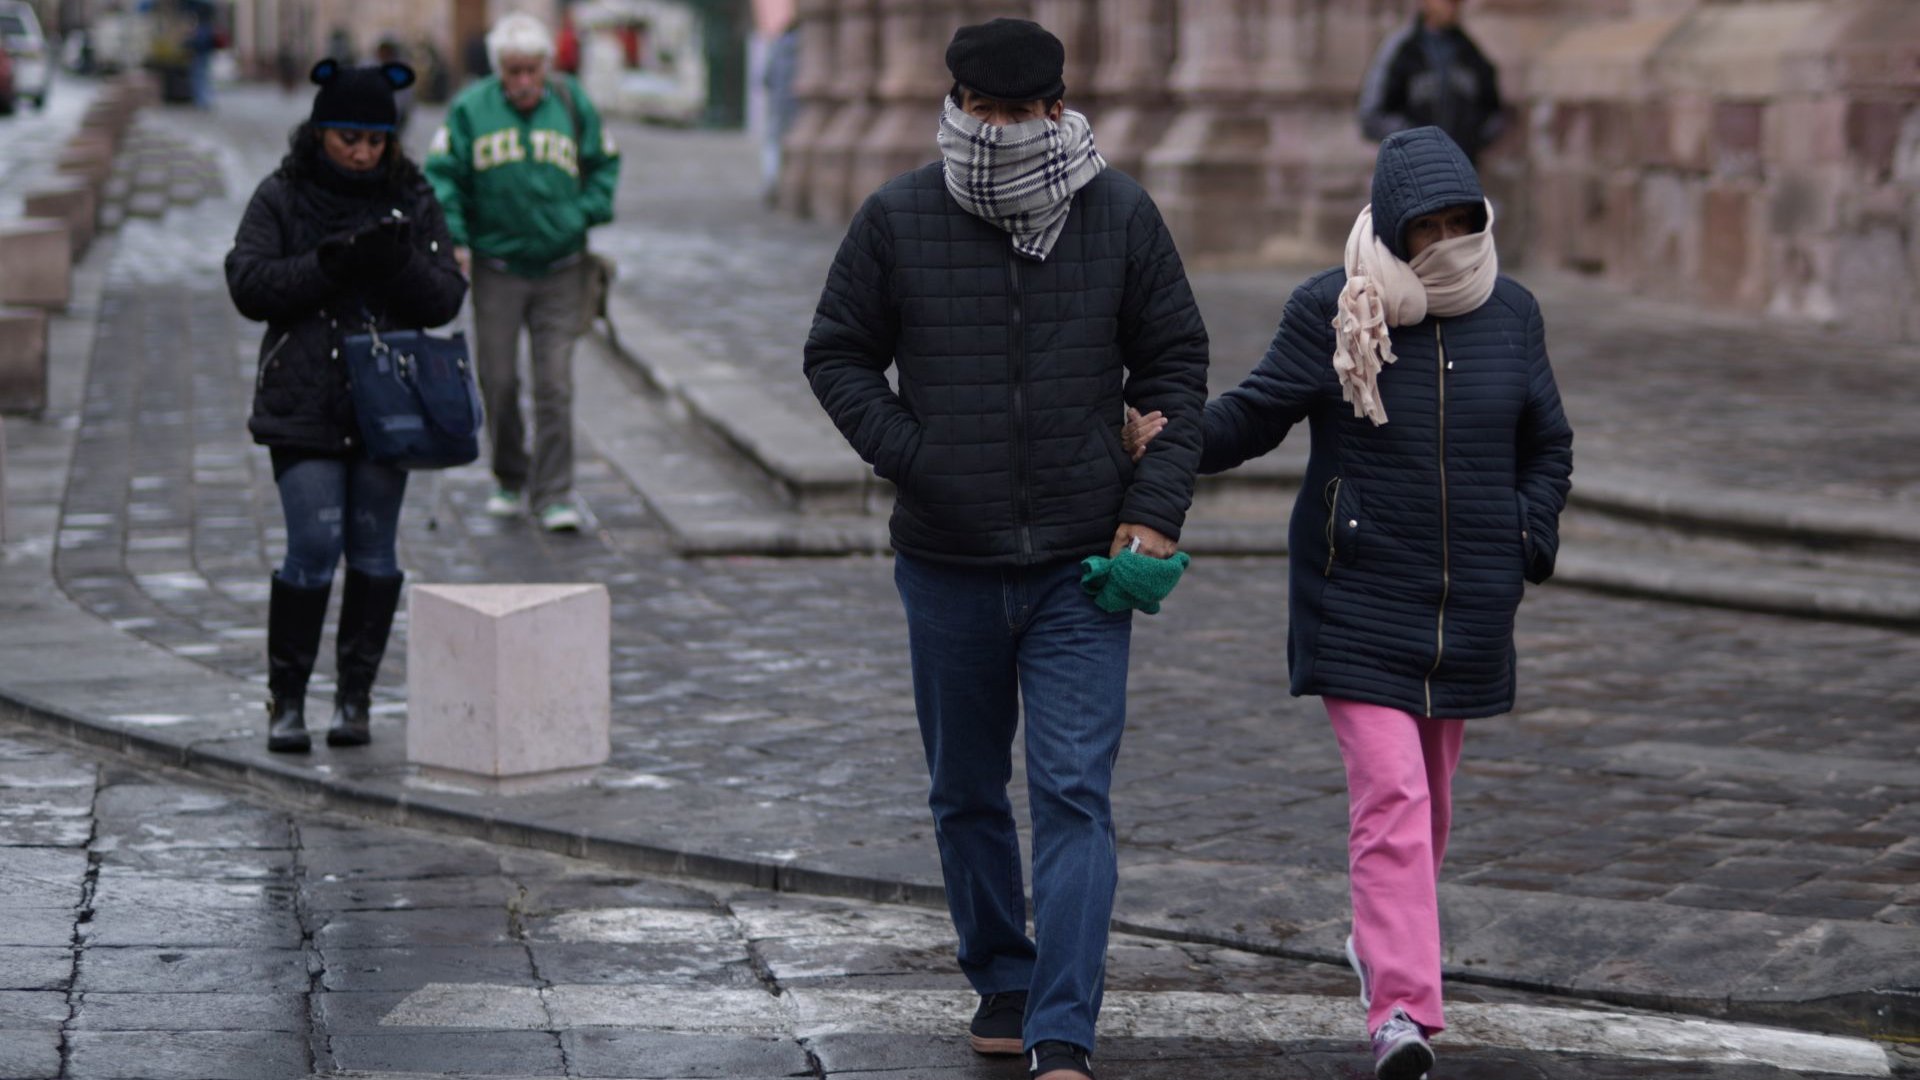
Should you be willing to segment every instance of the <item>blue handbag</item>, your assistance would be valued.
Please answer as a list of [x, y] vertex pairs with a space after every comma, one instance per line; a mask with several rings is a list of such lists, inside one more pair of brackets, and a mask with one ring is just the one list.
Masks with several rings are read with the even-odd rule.
[[375, 462], [407, 470], [433, 470], [465, 465], [478, 459], [483, 409], [463, 333], [440, 338], [419, 330], [380, 332], [370, 324], [366, 333], [345, 336], [341, 349], [367, 458]]

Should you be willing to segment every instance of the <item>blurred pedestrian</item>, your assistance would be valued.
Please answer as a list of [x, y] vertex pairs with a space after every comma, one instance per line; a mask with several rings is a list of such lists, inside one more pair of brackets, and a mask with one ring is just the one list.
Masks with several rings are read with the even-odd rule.
[[1438, 126], [1476, 162], [1482, 150], [1494, 142], [1505, 129], [1507, 119], [1499, 89], [1497, 70], [1460, 25], [1465, 0], [1419, 0], [1412, 21], [1383, 42], [1367, 75], [1359, 104], [1360, 125], [1365, 136], [1377, 142], [1396, 132], [1422, 126]]
[[[404, 136], [410, 118], [415, 92], [414, 83], [395, 89], [396, 118], [393, 133], [397, 136]], [[405, 50], [398, 40], [388, 36], [381, 39], [375, 47], [375, 65], [406, 64], [407, 58]]]
[[[496, 517], [514, 517], [531, 507], [540, 526], [549, 531], [577, 531], [583, 520], [572, 493], [574, 455], [571, 411], [573, 347], [586, 326], [588, 297], [597, 268], [586, 252], [589, 227], [611, 221], [620, 165], [619, 151], [594, 107], [572, 77], [552, 73], [553, 39], [545, 26], [529, 15], [504, 16], [487, 36], [490, 63], [496, 72], [457, 97], [427, 156], [426, 169], [447, 216], [459, 260], [473, 282], [477, 364], [489, 428], [492, 470], [498, 483], [485, 508]], [[519, 400], [518, 339], [523, 326], [529, 333], [534, 406], [533, 452], [529, 458]]]
[[555, 36], [555, 49], [553, 67], [560, 73], [577, 76], [580, 72], [581, 54], [580, 37], [576, 26], [571, 7], [563, 7], [560, 18], [560, 25]]
[[330, 32], [328, 38], [328, 55], [343, 67], [352, 66], [356, 61], [356, 51], [352, 34], [343, 26], [336, 25]]
[[185, 47], [188, 54], [188, 78], [192, 103], [198, 108], [209, 111], [213, 106], [212, 59], [222, 44], [216, 12], [212, 4], [201, 0], [190, 0], [184, 5], [190, 21]]
[[[1349, 848], [1354, 930], [1346, 950], [1360, 980], [1379, 1078], [1417, 1080], [1433, 1063], [1428, 1037], [1443, 1028], [1437, 879], [1451, 826], [1451, 783], [1468, 719], [1510, 712], [1515, 696], [1514, 616], [1527, 582], [1545, 582], [1555, 566], [1559, 518], [1570, 488], [1572, 435], [1549, 363], [1540, 308], [1528, 290], [1498, 273], [1492, 213], [1470, 161], [1441, 130], [1428, 126], [1388, 136], [1378, 153], [1370, 207], [1361, 213], [1347, 242], [1345, 265], [1308, 278], [1292, 295], [1266, 356], [1240, 386], [1206, 405], [1201, 472], [1220, 472], [1270, 451], [1302, 420], [1311, 426], [1311, 457], [1289, 532], [1291, 693], [1321, 696], [1345, 762], [1350, 802]], [[1129, 421], [1124, 440], [1132, 453], [1178, 430], [1180, 420], [1147, 414]]]
[[766, 92], [766, 126], [762, 136], [763, 199], [771, 204], [776, 194], [781, 168], [783, 142], [797, 117], [799, 104], [794, 85], [799, 62], [800, 32], [797, 25], [789, 25], [768, 47], [763, 76], [763, 87]]
[[[938, 122], [940, 160], [890, 181], [863, 203], [832, 265], [805, 349], [804, 370], [817, 397], [861, 457], [897, 488], [891, 530], [897, 584], [906, 613], [916, 708], [931, 778], [930, 803], [962, 969], [981, 999], [969, 1029], [976, 1052], [1027, 1054], [1030, 1073], [1045, 1080], [1087, 1079], [1103, 992], [1107, 934], [1118, 874], [1109, 788], [1125, 722], [1131, 611], [1106, 611], [1082, 587], [1082, 560], [1130, 549], [1171, 559], [1192, 493], [1208, 354], [1207, 336], [1175, 246], [1153, 202], [1136, 182], [1105, 167], [1086, 117], [1064, 107], [1063, 44], [1036, 23], [1005, 18], [959, 29], [945, 56], [954, 81]], [[1033, 838], [1034, 935], [1029, 938], [1017, 828], [1008, 799], [1012, 746], [1023, 705]], [[1118, 429], [1127, 402], [1177, 420], [1137, 465], [1122, 454]], [[898, 391], [886, 374], [897, 363]]]
[[447, 323], [457, 315], [466, 290], [440, 210], [424, 177], [393, 137], [395, 91], [414, 79], [405, 65], [351, 68], [328, 58], [311, 69], [318, 88], [309, 119], [292, 132], [289, 154], [253, 194], [225, 263], [231, 296], [244, 317], [266, 322], [249, 428], [255, 441], [269, 448], [288, 535], [286, 558], [272, 578], [268, 624], [269, 750], [302, 753], [311, 747], [304, 716], [305, 691], [317, 655], [335, 569], [344, 554], [347, 567], [337, 638], [336, 708], [326, 736], [330, 746], [362, 745], [370, 740], [370, 698], [404, 580], [397, 563], [396, 534], [407, 473], [365, 459], [344, 366], [337, 358], [343, 336], [372, 324], [379, 329], [425, 328]]

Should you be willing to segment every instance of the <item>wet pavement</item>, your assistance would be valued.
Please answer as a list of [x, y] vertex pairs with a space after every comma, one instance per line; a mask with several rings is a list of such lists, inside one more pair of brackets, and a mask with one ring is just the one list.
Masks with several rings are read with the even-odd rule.
[[[512, 799], [423, 787], [402, 762], [404, 621], [379, 687], [374, 748], [268, 762], [259, 745], [266, 576], [284, 541], [265, 456], [246, 441], [244, 421], [257, 330], [232, 314], [218, 271], [242, 198], [271, 166], [292, 105], [249, 90], [225, 101], [218, 122], [175, 112], [142, 121], [225, 178], [203, 203], [125, 225], [82, 269], [91, 279], [66, 340], [65, 396], [43, 423], [8, 422], [9, 495], [27, 539], [10, 547], [0, 601], [74, 628], [40, 647], [19, 628], [0, 653], [5, 696], [182, 748], [267, 785], [346, 785], [400, 817], [423, 809], [466, 815], [467, 827], [605, 847], [634, 862], [681, 852], [723, 870], [834, 891], [927, 897], [937, 886], [898, 604], [886, 559], [681, 559], [621, 473], [585, 439], [579, 481], [596, 526], [579, 537], [554, 537], [479, 512], [490, 482], [478, 467], [416, 479], [403, 520], [402, 561], [417, 582], [602, 581], [614, 594], [615, 759], [587, 787]], [[1445, 894], [1459, 992], [1488, 981], [1866, 1031], [1891, 1001], [1895, 1031], [1912, 1036], [1920, 973], [1920, 789], [1911, 722], [1920, 716], [1920, 638], [1906, 634], [1547, 589], [1533, 591], [1520, 619], [1521, 708], [1470, 733]], [[1157, 935], [1332, 959], [1344, 930], [1344, 798], [1337, 755], [1314, 703], [1284, 696], [1284, 559], [1202, 559], [1163, 614], [1137, 623], [1130, 726], [1116, 791], [1123, 859], [1122, 922]], [[632, 300], [737, 361], [761, 356], [777, 392], [802, 394], [791, 314], [810, 312], [823, 228], [734, 208], [773, 247], [747, 250], [691, 192], [699, 161], [740, 159], [738, 139], [628, 129], [622, 223], [595, 240], [621, 257]], [[1892, 453], [1871, 469], [1842, 471], [1861, 491], [1907, 491]], [[1555, 325], [1556, 355], [1626, 348]]]
[[[1013, 1080], [1020, 1063], [972, 1055], [962, 1031], [974, 999], [953, 969], [951, 932], [941, 914], [920, 908], [793, 896], [692, 879], [634, 875], [586, 862], [321, 814], [67, 748], [0, 725], [0, 1074], [14, 1080], [259, 1080], [328, 1075], [688, 1078], [863, 1077]], [[1120, 935], [1112, 942], [1099, 1068], [1108, 1080], [1207, 1076], [1328, 1080], [1368, 1075], [1352, 978], [1344, 969]], [[1498, 991], [1456, 993], [1434, 1078], [1707, 1077], [1723, 1080], [1912, 1075], [1906, 1056], [1870, 1042], [1625, 1012]]]

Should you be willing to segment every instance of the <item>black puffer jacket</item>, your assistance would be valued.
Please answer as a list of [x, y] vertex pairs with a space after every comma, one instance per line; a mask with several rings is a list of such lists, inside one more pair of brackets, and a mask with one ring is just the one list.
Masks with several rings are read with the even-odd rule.
[[[897, 177], [865, 201], [833, 263], [805, 350], [804, 370], [816, 395], [859, 454], [899, 490], [890, 530], [895, 549], [938, 561], [984, 565], [1030, 565], [1106, 553], [1120, 522], [1143, 525], [1177, 539], [1191, 498], [1208, 353], [1206, 334], [1175, 247], [1154, 204], [1136, 182], [1109, 168], [1077, 193], [1057, 245], [1043, 263], [1015, 255], [1008, 234], [965, 211], [947, 192], [941, 163]], [[1171, 423], [1136, 468], [1117, 438], [1124, 403], [1165, 413]], [[889, 386], [886, 370], [899, 363], [899, 393]]]
[[[1202, 472], [1218, 472], [1274, 448], [1296, 422], [1311, 424], [1308, 473], [1289, 525], [1291, 692], [1351, 698], [1428, 716], [1470, 718], [1506, 712], [1515, 700], [1513, 620], [1527, 580], [1541, 583], [1553, 572], [1558, 521], [1570, 488], [1572, 436], [1549, 364], [1539, 306], [1527, 289], [1502, 276], [1488, 301], [1468, 315], [1427, 320], [1390, 331], [1396, 362], [1381, 369], [1378, 383], [1389, 421], [1378, 428], [1343, 401], [1331, 361], [1335, 345], [1332, 324], [1346, 274], [1337, 268], [1312, 277], [1294, 292], [1266, 357], [1238, 388], [1207, 404]], [[1411, 219], [1448, 206], [1479, 203], [1480, 188], [1461, 152], [1431, 127], [1391, 137], [1382, 148], [1373, 201], [1376, 221], [1393, 223], [1397, 247]]]
[[[344, 364], [334, 353], [341, 337], [364, 329], [363, 309], [370, 310], [381, 329], [435, 327], [456, 317], [467, 290], [438, 203], [417, 167], [403, 162], [398, 176], [360, 182], [343, 176], [318, 159], [318, 145], [296, 140], [296, 150], [258, 187], [244, 215], [225, 265], [230, 294], [242, 316], [267, 323], [249, 426], [256, 442], [278, 449], [325, 455], [355, 454], [359, 437]], [[323, 270], [317, 253], [323, 239], [351, 233], [396, 208], [411, 218], [411, 254], [401, 269], [384, 282], [337, 280]]]

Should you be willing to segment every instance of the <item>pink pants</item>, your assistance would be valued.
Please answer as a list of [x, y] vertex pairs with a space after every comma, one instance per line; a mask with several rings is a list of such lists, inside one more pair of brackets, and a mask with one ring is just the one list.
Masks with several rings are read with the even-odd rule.
[[1399, 1007], [1431, 1034], [1444, 1028], [1441, 987], [1441, 945], [1436, 885], [1450, 830], [1452, 778], [1460, 756], [1465, 721], [1417, 717], [1393, 708], [1326, 696], [1324, 702], [1344, 760], [1348, 779], [1350, 824], [1349, 857], [1355, 952], [1370, 975], [1371, 1002], [1367, 1019], [1368, 1031], [1374, 1031]]

